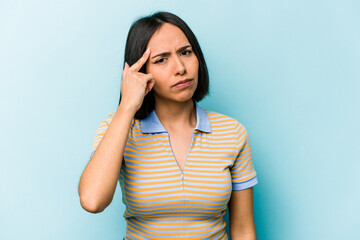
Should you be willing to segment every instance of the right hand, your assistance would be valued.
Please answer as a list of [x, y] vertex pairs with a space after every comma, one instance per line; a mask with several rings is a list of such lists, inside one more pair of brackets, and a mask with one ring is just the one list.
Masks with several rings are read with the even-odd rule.
[[143, 55], [139, 60], [130, 67], [126, 62], [125, 67], [122, 74], [122, 79], [120, 89], [121, 87], [122, 98], [121, 102], [127, 106], [134, 107], [136, 111], [140, 108], [145, 97], [148, 92], [154, 87], [155, 81], [151, 73], [146, 74], [139, 72], [139, 71], [149, 58], [150, 54], [150, 47]]

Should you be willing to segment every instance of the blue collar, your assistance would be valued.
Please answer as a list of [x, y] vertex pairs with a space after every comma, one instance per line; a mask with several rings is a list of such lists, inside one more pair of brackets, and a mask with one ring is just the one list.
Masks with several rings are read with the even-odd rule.
[[[158, 118], [155, 112], [155, 110], [153, 110], [147, 117], [141, 120], [141, 132], [144, 133], [152, 133], [167, 132], [167, 131], [162, 124]], [[205, 132], [211, 133], [211, 127], [210, 122], [206, 113], [204, 109], [203, 109], [198, 105], [196, 101], [193, 101], [195, 105], [196, 109], [196, 117], [197, 121], [196, 125], [195, 130], [199, 130]]]

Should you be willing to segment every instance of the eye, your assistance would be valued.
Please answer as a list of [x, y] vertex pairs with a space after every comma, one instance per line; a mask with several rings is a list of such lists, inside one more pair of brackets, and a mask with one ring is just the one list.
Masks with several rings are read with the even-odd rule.
[[191, 54], [192, 51], [190, 50], [184, 50], [182, 53], [182, 55], [187, 55]]
[[159, 59], [153, 63], [155, 63], [155, 64], [164, 62], [165, 60], [165, 58], [161, 58]]

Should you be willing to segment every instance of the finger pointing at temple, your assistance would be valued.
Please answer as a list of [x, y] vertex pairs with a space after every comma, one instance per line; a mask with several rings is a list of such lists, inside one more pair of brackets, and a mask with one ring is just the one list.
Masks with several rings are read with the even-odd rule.
[[149, 58], [150, 54], [150, 46], [144, 53], [140, 59], [129, 68], [129, 70], [138, 72], [141, 68], [146, 62]]

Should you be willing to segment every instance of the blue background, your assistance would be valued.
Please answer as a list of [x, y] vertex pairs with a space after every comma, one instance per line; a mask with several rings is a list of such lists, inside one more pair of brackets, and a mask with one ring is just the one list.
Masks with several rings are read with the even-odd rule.
[[126, 226], [123, 216], [124, 206], [121, 201], [121, 191], [118, 185], [112, 204], [103, 212], [94, 216], [81, 208], [77, 191], [79, 178], [89, 159], [93, 137], [100, 122], [117, 109], [126, 36], [131, 23], [138, 17], [162, 10], [173, 12], [185, 20], [197, 36], [208, 64], [211, 80], [211, 94], [199, 104], [204, 108], [234, 117], [247, 127], [253, 150], [254, 164], [258, 174], [259, 183], [254, 189], [254, 209], [258, 239], [294, 240], [313, 239], [360, 239], [359, 149], [360, 119], [359, 107], [360, 99], [360, 1], [333, 0], [327, 1], [312, 0], [298, 1], [121, 1], [0, 1], [0, 59], [1, 149], [0, 186], [1, 190], [0, 239], [122, 239]]

